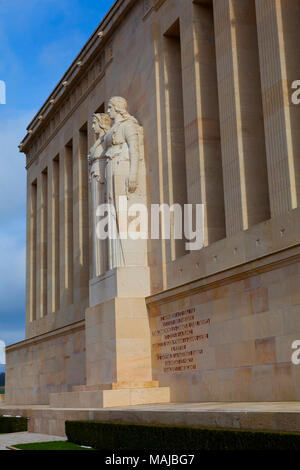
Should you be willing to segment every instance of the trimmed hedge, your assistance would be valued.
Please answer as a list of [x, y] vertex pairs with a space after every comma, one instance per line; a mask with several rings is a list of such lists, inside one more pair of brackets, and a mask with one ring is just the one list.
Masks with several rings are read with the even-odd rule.
[[300, 450], [300, 433], [294, 433], [263, 431], [256, 431], [225, 429], [196, 428], [180, 426], [150, 425], [93, 421], [66, 421], [65, 428], [68, 440], [76, 444], [90, 446], [99, 450], [199, 450]]
[[4, 417], [0, 416], [0, 434], [6, 433], [23, 432], [27, 431], [27, 422], [28, 422], [27, 418], [23, 418], [23, 417], [19, 418], [13, 417]]

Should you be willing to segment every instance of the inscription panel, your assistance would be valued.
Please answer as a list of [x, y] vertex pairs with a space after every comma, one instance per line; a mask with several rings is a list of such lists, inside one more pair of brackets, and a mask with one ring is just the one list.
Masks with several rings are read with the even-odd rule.
[[152, 318], [152, 350], [155, 367], [165, 373], [173, 373], [199, 369], [205, 349], [208, 344], [210, 322], [210, 318], [207, 314], [205, 317], [197, 311], [197, 307], [193, 307], [166, 314], [162, 314], [156, 317]]

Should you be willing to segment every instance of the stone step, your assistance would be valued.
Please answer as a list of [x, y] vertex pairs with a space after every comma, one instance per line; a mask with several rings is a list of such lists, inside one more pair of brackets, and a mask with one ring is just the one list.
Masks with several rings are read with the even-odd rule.
[[81, 385], [73, 386], [72, 389], [73, 392], [86, 391], [107, 390], [130, 389], [137, 388], [135, 389], [144, 388], [157, 388], [159, 384], [155, 379], [151, 381], [146, 381], [124, 382], [126, 381], [120, 382], [114, 382], [109, 384], [93, 385]]
[[138, 388], [111, 390], [78, 391], [69, 392], [53, 393], [50, 394], [50, 408], [102, 408], [119, 407], [146, 404], [170, 403], [170, 391], [169, 387], [156, 387], [154, 388]]

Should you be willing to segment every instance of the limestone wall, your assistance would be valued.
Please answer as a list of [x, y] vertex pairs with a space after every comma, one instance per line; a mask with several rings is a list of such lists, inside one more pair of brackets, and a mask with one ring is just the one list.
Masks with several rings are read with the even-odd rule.
[[228, 270], [218, 275], [212, 275], [181, 287], [148, 299], [152, 340], [153, 377], [163, 386], [169, 385], [171, 389], [171, 401], [197, 402], [202, 401], [291, 401], [300, 399], [300, 368], [291, 361], [293, 340], [300, 339], [300, 250], [297, 248]]
[[[84, 383], [84, 332], [56, 335], [56, 331], [83, 320], [89, 303], [89, 283], [91, 276], [91, 225], [89, 219], [89, 196], [87, 154], [95, 139], [91, 126], [93, 113], [103, 112], [111, 95], [124, 96], [128, 101], [130, 111], [144, 128], [148, 200], [152, 204], [204, 204], [204, 249], [187, 252], [182, 240], [148, 240], [148, 260], [151, 282], [151, 295], [148, 299], [153, 346], [153, 376], [163, 385], [171, 385], [172, 400], [299, 400], [298, 369], [290, 361], [292, 340], [300, 338], [298, 323], [300, 279], [298, 246], [300, 229], [299, 110], [290, 101], [290, 84], [300, 76], [297, 48], [300, 38], [296, 19], [300, 6], [297, 0], [119, 0], [92, 37], [31, 124], [22, 148], [26, 154], [28, 175], [26, 342], [8, 348], [7, 389], [9, 403], [47, 403], [49, 391], [66, 391], [73, 385]], [[179, 337], [164, 338], [181, 330], [159, 331], [191, 323]], [[157, 345], [186, 337], [188, 342]], [[173, 369], [184, 365], [192, 367], [183, 371]]]
[[49, 335], [45, 335], [10, 346], [7, 350], [6, 379], [5, 396], [7, 404], [49, 404], [49, 392], [70, 391], [73, 385], [79, 385], [85, 383], [85, 338], [84, 323], [80, 323], [56, 331]]

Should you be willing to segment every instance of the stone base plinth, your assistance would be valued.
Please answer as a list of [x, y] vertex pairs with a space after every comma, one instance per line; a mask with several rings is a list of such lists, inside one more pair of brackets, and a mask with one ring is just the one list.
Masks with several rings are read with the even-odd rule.
[[109, 384], [93, 385], [83, 385], [73, 386], [72, 389], [73, 392], [85, 391], [108, 390], [128, 389], [139, 388], [153, 388], [158, 387], [158, 381], [154, 380], [150, 381], [127, 382], [114, 382]]
[[[144, 298], [115, 298], [87, 309], [85, 314], [86, 336], [86, 385], [91, 386], [102, 384], [136, 383], [133, 388], [144, 388], [144, 384], [152, 381], [151, 337], [147, 307]], [[132, 386], [125, 385], [125, 388], [132, 388]]]
[[50, 407], [61, 408], [105, 408], [136, 405], [162, 403], [170, 403], [170, 391], [169, 387], [151, 387], [149, 388], [135, 388], [108, 390], [96, 390], [78, 391], [58, 393], [50, 393]]

